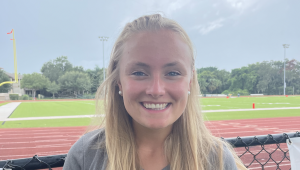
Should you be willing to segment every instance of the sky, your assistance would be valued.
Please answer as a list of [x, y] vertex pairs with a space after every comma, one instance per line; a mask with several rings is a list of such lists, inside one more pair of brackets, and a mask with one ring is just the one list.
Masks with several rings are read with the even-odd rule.
[[90, 0], [86, 1], [78, 0], [28, 0], [24, 1], [10, 0], [0, 0], [0, 67], [7, 72], [14, 73], [13, 46], [12, 35], [6, 34], [14, 29], [15, 33], [18, 73], [27, 74], [40, 71], [43, 64], [60, 56], [67, 56], [69, 61], [75, 66], [82, 66], [86, 69], [92, 69], [97, 65], [103, 68], [103, 45], [98, 36], [105, 36], [110, 37], [104, 44], [104, 63], [107, 68], [113, 45], [126, 23], [144, 15], [158, 13], [179, 23], [186, 31], [190, 37], [196, 52], [196, 68], [212, 66], [229, 71], [258, 62], [274, 60], [284, 60], [284, 50], [282, 44], [291, 44], [286, 51], [286, 58], [300, 60], [300, 0], [294, 0], [122, 0]]

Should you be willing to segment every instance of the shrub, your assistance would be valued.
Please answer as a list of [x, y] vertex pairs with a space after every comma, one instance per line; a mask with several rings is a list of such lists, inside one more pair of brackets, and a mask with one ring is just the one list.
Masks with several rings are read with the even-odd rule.
[[235, 89], [233, 90], [226, 90], [222, 92], [222, 94], [226, 94], [227, 95], [232, 94], [233, 96], [237, 96], [239, 93], [242, 97], [243, 96], [249, 95], [249, 93], [247, 89], [242, 90], [240, 89]]
[[18, 100], [19, 99], [19, 95], [17, 94], [9, 94], [10, 101], [11, 100]]
[[95, 99], [95, 94], [86, 94], [82, 95], [78, 95], [77, 98], [86, 99]]
[[21, 98], [21, 100], [29, 100], [29, 96], [25, 94], [25, 96], [24, 94]]

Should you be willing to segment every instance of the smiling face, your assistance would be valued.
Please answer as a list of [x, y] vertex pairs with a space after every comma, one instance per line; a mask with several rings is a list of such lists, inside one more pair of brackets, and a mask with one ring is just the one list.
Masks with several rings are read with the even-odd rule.
[[136, 125], [152, 129], [158, 129], [167, 127], [175, 122], [182, 114], [185, 108], [186, 107], [192, 74], [191, 62], [192, 62], [190, 49], [183, 39], [177, 34], [169, 30], [160, 30], [158, 31], [146, 31], [135, 34], [125, 43], [123, 53], [119, 63], [120, 65], [120, 80], [119, 87], [122, 93], [124, 104], [127, 111], [133, 119], [133, 123]]

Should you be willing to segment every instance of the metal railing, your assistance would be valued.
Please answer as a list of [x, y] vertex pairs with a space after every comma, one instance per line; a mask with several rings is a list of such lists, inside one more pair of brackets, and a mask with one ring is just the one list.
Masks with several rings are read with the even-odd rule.
[[[293, 138], [300, 137], [300, 133], [298, 131], [295, 133], [288, 133], [278, 134], [246, 137], [242, 137], [230, 138], [223, 139], [229, 143], [233, 146], [247, 168], [252, 169], [261, 169], [265, 169], [266, 167], [270, 167], [270, 163], [277, 170], [281, 170], [282, 163], [287, 161], [289, 166], [290, 164], [289, 152], [287, 148], [288, 147], [282, 148], [280, 144], [286, 143], [286, 140]], [[12, 160], [0, 161], [0, 170], [24, 170], [47, 169], [52, 170], [51, 168], [59, 167], [63, 167], [64, 162], [67, 155], [65, 154], [63, 155], [57, 155], [40, 157], [36, 155], [31, 158], [18, 159]], [[287, 164], [284, 164], [284, 165], [286, 169]], [[287, 168], [291, 169], [290, 166]]]

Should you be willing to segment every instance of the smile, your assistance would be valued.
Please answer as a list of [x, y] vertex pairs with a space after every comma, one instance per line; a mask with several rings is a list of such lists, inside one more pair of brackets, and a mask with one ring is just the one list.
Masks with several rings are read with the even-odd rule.
[[168, 107], [171, 103], [162, 103], [158, 104], [150, 103], [142, 103], [144, 102], [140, 103], [143, 104], [141, 105], [145, 107], [143, 108], [154, 110], [162, 110]]

